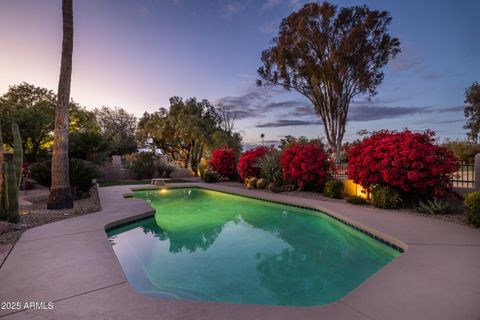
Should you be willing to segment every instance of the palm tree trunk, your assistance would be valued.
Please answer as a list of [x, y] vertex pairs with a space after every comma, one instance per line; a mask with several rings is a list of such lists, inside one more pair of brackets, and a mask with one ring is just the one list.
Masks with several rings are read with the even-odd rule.
[[55, 116], [55, 125], [54, 140], [52, 160], [52, 181], [49, 198], [47, 204], [47, 209], [61, 209], [73, 207], [73, 198], [70, 185], [69, 172], [68, 141], [68, 131], [69, 107], [72, 63], [73, 41], [73, 15], [72, 0], [62, 0], [63, 26], [63, 36], [61, 65], [58, 89], [58, 98]]

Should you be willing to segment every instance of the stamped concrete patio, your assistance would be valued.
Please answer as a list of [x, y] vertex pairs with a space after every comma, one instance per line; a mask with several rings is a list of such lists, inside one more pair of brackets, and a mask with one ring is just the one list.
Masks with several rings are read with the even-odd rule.
[[209, 302], [166, 300], [157, 299], [139, 294], [128, 283], [105, 233], [105, 228], [118, 223], [153, 214], [153, 209], [140, 199], [124, 198], [123, 194], [130, 192], [129, 186], [100, 188], [100, 197], [103, 211], [46, 225], [26, 231], [13, 249], [0, 269], [0, 301], [5, 302], [53, 302], [53, 310], [0, 310], [0, 318], [5, 319], [354, 319], [480, 319], [480, 230], [434, 219], [377, 209], [235, 188], [214, 184], [192, 183], [184, 186], [196, 186], [310, 207], [321, 210], [357, 225], [406, 249], [404, 253], [342, 299], [334, 303], [318, 307], [287, 307]]

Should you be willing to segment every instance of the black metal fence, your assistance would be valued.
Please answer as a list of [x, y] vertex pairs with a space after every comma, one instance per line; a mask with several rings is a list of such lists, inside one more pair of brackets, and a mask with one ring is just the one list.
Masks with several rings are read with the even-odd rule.
[[346, 162], [336, 162], [334, 171], [332, 173], [333, 178], [338, 179], [348, 179], [347, 167], [348, 163]]
[[469, 188], [474, 188], [475, 182], [475, 167], [474, 163], [472, 163], [462, 162], [460, 169], [453, 175], [452, 179], [453, 185], [454, 187]]
[[[453, 174], [452, 178], [452, 182], [454, 187], [467, 188], [474, 188], [475, 182], [475, 167], [474, 163], [462, 162], [460, 169], [455, 173]], [[335, 169], [332, 173], [333, 178], [338, 179], [348, 179], [347, 167], [348, 163], [346, 162], [337, 162], [335, 165]]]

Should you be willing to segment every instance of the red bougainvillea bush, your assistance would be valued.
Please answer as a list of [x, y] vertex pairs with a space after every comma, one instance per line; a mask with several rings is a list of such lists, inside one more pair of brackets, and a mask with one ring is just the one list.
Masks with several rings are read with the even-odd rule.
[[397, 188], [407, 193], [420, 193], [424, 196], [432, 196], [440, 197], [445, 196], [452, 186], [451, 175], [459, 169], [459, 163], [451, 151], [435, 144], [435, 133], [429, 130], [422, 133], [413, 133], [408, 130], [401, 132], [383, 130], [376, 132], [357, 143], [349, 150], [348, 175], [350, 179], [368, 189], [375, 185], [386, 185]]
[[212, 157], [209, 162], [209, 166], [211, 170], [216, 171], [220, 175], [230, 178], [234, 177], [236, 168], [236, 157], [235, 150], [227, 148], [220, 148], [212, 151]]
[[253, 149], [247, 151], [241, 155], [237, 168], [237, 171], [240, 177], [244, 180], [250, 177], [255, 177], [259, 178], [260, 174], [260, 169], [253, 166], [257, 160], [264, 156], [264, 155], [272, 150], [272, 147], [259, 146]]
[[314, 142], [304, 144], [300, 143], [295, 143], [283, 151], [280, 157], [280, 161], [284, 180], [294, 184], [301, 190], [308, 188], [321, 189], [329, 177], [332, 167], [327, 154], [321, 144]]

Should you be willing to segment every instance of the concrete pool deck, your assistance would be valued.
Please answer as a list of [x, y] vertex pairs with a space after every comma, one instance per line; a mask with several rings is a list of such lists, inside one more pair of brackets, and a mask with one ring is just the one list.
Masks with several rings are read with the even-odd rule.
[[[20, 302], [20, 310], [0, 310], [0, 318], [7, 319], [289, 319], [480, 319], [480, 230], [440, 220], [336, 202], [324, 201], [243, 189], [215, 184], [190, 183], [177, 185], [183, 187], [195, 186], [319, 209], [364, 226], [372, 232], [406, 248], [403, 254], [337, 302], [319, 307], [288, 307], [193, 301], [161, 300], [139, 294], [128, 283], [106, 235], [105, 227], [153, 214], [154, 210], [142, 200], [122, 197], [134, 186], [120, 186], [101, 188], [99, 194], [103, 211], [56, 222], [31, 229], [24, 233], [0, 268], [0, 302]], [[25, 302], [46, 302], [53, 302], [53, 310], [36, 309], [25, 310]]]

